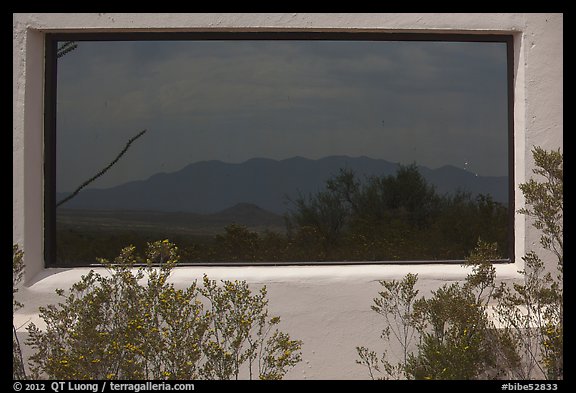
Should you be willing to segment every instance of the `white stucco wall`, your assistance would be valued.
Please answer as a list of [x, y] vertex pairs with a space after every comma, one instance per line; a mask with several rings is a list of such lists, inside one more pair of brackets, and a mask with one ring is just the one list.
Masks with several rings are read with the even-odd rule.
[[[37, 322], [37, 306], [55, 302], [54, 288], [68, 288], [87, 269], [45, 269], [43, 262], [42, 206], [43, 46], [43, 32], [104, 31], [234, 31], [303, 30], [397, 32], [472, 33], [476, 34], [513, 33], [515, 46], [514, 119], [515, 180], [518, 185], [531, 176], [532, 164], [530, 149], [534, 144], [551, 150], [563, 146], [563, 14], [236, 14], [40, 14], [30, 13], [13, 15], [13, 242], [24, 247], [26, 271], [25, 282], [17, 296], [26, 305], [15, 317], [16, 327], [30, 320]], [[382, 349], [378, 316], [369, 308], [379, 289], [378, 279], [399, 279], [409, 272], [419, 274], [419, 288], [423, 294], [449, 281], [462, 280], [467, 273], [465, 269], [452, 265], [363, 265], [357, 266], [259, 267], [240, 267], [178, 268], [172, 278], [178, 285], [185, 285], [206, 273], [213, 279], [244, 279], [255, 288], [266, 285], [268, 289], [271, 313], [282, 317], [281, 329], [304, 341], [302, 362], [289, 372], [287, 379], [363, 379], [368, 377], [366, 370], [355, 364], [356, 354], [355, 347], [361, 345]], [[517, 271], [523, 267], [521, 257], [528, 249], [537, 249], [539, 235], [518, 214], [515, 227], [515, 264], [497, 265], [497, 277], [502, 280], [518, 279]], [[516, 186], [516, 208], [523, 206], [522, 198]]]

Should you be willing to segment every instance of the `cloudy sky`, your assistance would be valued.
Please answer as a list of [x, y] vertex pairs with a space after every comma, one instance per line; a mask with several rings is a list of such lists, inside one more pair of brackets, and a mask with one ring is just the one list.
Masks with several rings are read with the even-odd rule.
[[138, 179], [144, 179], [156, 173], [177, 171], [193, 161], [213, 160], [238, 163], [254, 157], [281, 159], [300, 156], [314, 159], [332, 155], [365, 156], [408, 164], [413, 162], [433, 168], [449, 164], [483, 175], [507, 176], [507, 110], [506, 47], [503, 43], [322, 41], [135, 41], [129, 42], [78, 42], [78, 48], [58, 60], [57, 143], [58, 191], [70, 191], [110, 162], [130, 138], [144, 128], [149, 131], [135, 142], [119, 163], [91, 187], [107, 187]]

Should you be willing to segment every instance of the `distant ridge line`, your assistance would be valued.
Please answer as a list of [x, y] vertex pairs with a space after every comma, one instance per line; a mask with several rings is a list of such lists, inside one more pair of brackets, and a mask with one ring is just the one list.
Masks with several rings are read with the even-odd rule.
[[[227, 163], [217, 160], [194, 162], [172, 173], [159, 172], [144, 180], [131, 181], [114, 187], [99, 189], [86, 189], [66, 204], [66, 208], [105, 210], [134, 210], [179, 211], [205, 214], [216, 213], [239, 203], [252, 204], [276, 214], [284, 214], [288, 208], [287, 196], [294, 198], [300, 193], [306, 195], [323, 190], [326, 180], [338, 174], [339, 169], [344, 168], [354, 171], [361, 180], [366, 176], [386, 176], [395, 174], [401, 164], [368, 157], [330, 156], [319, 159], [310, 159], [298, 156], [280, 160], [256, 157], [240, 163]], [[508, 200], [508, 176], [479, 176], [452, 165], [445, 165], [436, 169], [418, 166], [423, 177], [434, 186], [439, 194], [452, 193], [458, 188], [476, 195], [480, 193], [492, 195], [494, 200], [506, 204]], [[65, 193], [60, 193], [59, 198], [65, 197]]]

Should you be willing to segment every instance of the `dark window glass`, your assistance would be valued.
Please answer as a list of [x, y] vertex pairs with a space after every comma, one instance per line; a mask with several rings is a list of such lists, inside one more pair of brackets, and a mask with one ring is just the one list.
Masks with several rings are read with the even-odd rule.
[[457, 261], [465, 258], [479, 239], [498, 243], [503, 259], [511, 258], [510, 169], [510, 143], [509, 40], [478, 41], [291, 39], [169, 39], [84, 39], [80, 36], [49, 36], [48, 95], [47, 131], [53, 144], [47, 158], [54, 170], [47, 171], [48, 219], [49, 264], [62, 266], [94, 264], [97, 257], [114, 258], [125, 245], [141, 246], [152, 240], [169, 239], [179, 245], [184, 263], [232, 262]]

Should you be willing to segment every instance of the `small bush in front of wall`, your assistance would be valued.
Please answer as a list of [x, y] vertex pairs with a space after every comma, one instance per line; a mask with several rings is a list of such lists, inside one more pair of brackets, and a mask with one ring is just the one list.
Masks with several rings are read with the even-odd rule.
[[23, 305], [14, 298], [14, 296], [18, 291], [17, 285], [21, 282], [24, 272], [23, 253], [18, 244], [13, 244], [13, 379], [25, 379], [26, 376], [20, 343], [17, 334], [17, 330], [14, 324], [14, 313], [23, 306]]
[[255, 295], [244, 281], [223, 281], [221, 285], [204, 275], [202, 287], [195, 282], [184, 289], [177, 289], [168, 279], [179, 258], [177, 247], [166, 240], [150, 243], [144, 258], [138, 256], [134, 247], [126, 247], [112, 263], [104, 260], [110, 274], [104, 275], [91, 271], [67, 291], [57, 290], [63, 301], [58, 304], [40, 308], [40, 316], [47, 325], [43, 330], [32, 324], [28, 326], [29, 338], [27, 342], [35, 351], [28, 361], [34, 376], [56, 379], [281, 379], [301, 358], [301, 342], [278, 330], [280, 318], [268, 316], [265, 286]]
[[[515, 283], [511, 286], [502, 286], [496, 294], [498, 301], [496, 308], [498, 318], [503, 330], [524, 354], [522, 365], [516, 370], [515, 377], [522, 379], [528, 379], [534, 375], [551, 380], [563, 379], [563, 154], [558, 150], [547, 151], [536, 146], [531, 152], [536, 166], [533, 172], [537, 177], [519, 186], [526, 201], [526, 206], [518, 211], [527, 216], [534, 228], [540, 231], [540, 252], [530, 251], [523, 257], [524, 269], [520, 272], [524, 277], [524, 283]], [[556, 266], [546, 266], [542, 258], [544, 251], [556, 261]]]
[[360, 359], [355, 362], [367, 367], [371, 379], [491, 379], [503, 376], [510, 367], [517, 367], [518, 355], [514, 350], [501, 347], [500, 343], [505, 343], [505, 338], [494, 326], [486, 312], [489, 302], [493, 299], [495, 271], [490, 261], [496, 257], [496, 245], [480, 241], [476, 249], [468, 259], [467, 264], [472, 267], [472, 273], [468, 275], [464, 283], [445, 284], [431, 293], [431, 297], [417, 297], [417, 275], [409, 274], [401, 280], [381, 281], [382, 289], [371, 308], [384, 317], [385, 327], [381, 336], [389, 345], [393, 341], [401, 347], [400, 361], [395, 364], [389, 363], [389, 355], [386, 351], [381, 356], [365, 347], [356, 348]]
[[520, 272], [525, 280], [521, 283], [495, 285], [495, 269], [491, 262], [499, 257], [497, 244], [480, 241], [465, 263], [472, 271], [463, 283], [446, 284], [432, 292], [431, 298], [417, 298], [417, 275], [410, 274], [400, 281], [381, 281], [382, 289], [372, 306], [373, 310], [384, 317], [385, 325], [381, 336], [389, 345], [393, 341], [401, 348], [400, 361], [394, 364], [389, 361], [390, 354], [386, 351], [382, 355], [365, 347], [357, 347], [358, 358], [355, 363], [365, 366], [371, 379], [497, 379], [563, 379], [563, 155], [558, 151], [546, 151], [537, 147], [532, 150], [536, 168], [533, 172], [544, 181], [533, 179], [519, 186], [526, 200], [526, 206], [518, 212], [528, 215], [534, 227], [541, 231], [540, 246], [556, 259], [556, 276], [535, 251], [530, 251], [523, 258], [526, 267]]
[[453, 380], [510, 378], [509, 371], [518, 367], [519, 359], [517, 348], [507, 346], [508, 342], [500, 330], [496, 328], [487, 311], [495, 290], [495, 270], [490, 261], [498, 258], [496, 245], [479, 241], [478, 246], [468, 259], [466, 264], [472, 267], [472, 273], [468, 275], [464, 283], [446, 284], [434, 291], [429, 299], [423, 297], [415, 302], [413, 318], [419, 334], [419, 339], [414, 352], [410, 354], [405, 369], [407, 377], [411, 379], [434, 379]]

